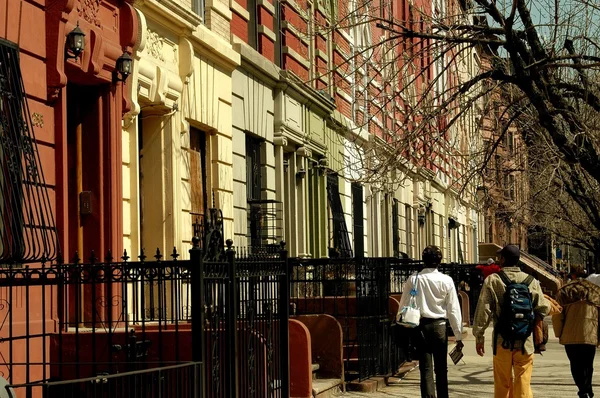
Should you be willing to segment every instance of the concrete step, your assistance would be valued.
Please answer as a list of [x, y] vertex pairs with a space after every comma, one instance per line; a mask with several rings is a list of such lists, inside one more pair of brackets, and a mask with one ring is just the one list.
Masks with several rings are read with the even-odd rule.
[[342, 379], [319, 379], [313, 380], [312, 387], [313, 398], [328, 398], [337, 397], [342, 392], [343, 386]]
[[320, 368], [320, 365], [316, 363], [314, 363], [311, 365], [312, 369], [312, 378], [313, 382], [318, 379], [318, 375], [317, 373]]
[[374, 377], [361, 381], [354, 381], [346, 383], [347, 390], [351, 391], [355, 391], [367, 393], [374, 393], [383, 388], [387, 385], [387, 380], [383, 377]]

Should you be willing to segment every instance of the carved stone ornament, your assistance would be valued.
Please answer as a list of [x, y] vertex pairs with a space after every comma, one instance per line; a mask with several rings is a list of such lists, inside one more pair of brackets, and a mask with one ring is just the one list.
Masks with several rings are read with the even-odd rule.
[[35, 111], [32, 115], [32, 122], [33, 126], [41, 128], [45, 127], [44, 126], [44, 115], [36, 112]]
[[148, 28], [147, 32], [146, 47], [148, 54], [149, 54], [156, 59], [163, 62], [165, 61], [163, 52], [164, 42], [163, 38], [159, 34], [155, 32]]
[[99, 27], [101, 26], [101, 22], [99, 17], [100, 5], [100, 0], [79, 0], [78, 4], [77, 9], [79, 16], [89, 23]]

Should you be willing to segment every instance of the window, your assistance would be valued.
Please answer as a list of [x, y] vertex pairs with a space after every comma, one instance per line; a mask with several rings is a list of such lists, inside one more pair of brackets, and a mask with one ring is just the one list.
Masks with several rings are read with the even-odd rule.
[[48, 192], [41, 168], [31, 116], [28, 108], [26, 94], [23, 90], [23, 83], [20, 67], [18, 46], [0, 38], [0, 196], [2, 203], [0, 207], [0, 263], [10, 262], [19, 264], [38, 261], [43, 257], [50, 259], [56, 258], [58, 247], [56, 229]]
[[246, 172], [247, 180], [246, 178], [247, 198], [249, 200], [260, 200], [261, 198], [262, 173], [260, 159], [261, 161], [261, 140], [255, 138], [247, 135], [246, 138]]
[[501, 172], [502, 166], [502, 159], [500, 155], [496, 154], [495, 157], [496, 182], [499, 183], [500, 181]]
[[[191, 208], [192, 222], [196, 223], [196, 218], [200, 219], [205, 213], [207, 206], [206, 173], [206, 138], [204, 132], [196, 129], [192, 128], [190, 132], [190, 146], [189, 150], [190, 166], [190, 179], [191, 201]], [[197, 236], [199, 235], [194, 231]]]
[[413, 221], [413, 210], [410, 205], [406, 204], [405, 207], [405, 218], [406, 226], [405, 224], [406, 238], [406, 252], [408, 257], [412, 257], [412, 245], [413, 239], [412, 241]]
[[203, 22], [205, 23], [206, 22], [205, 15], [205, 0], [193, 0], [192, 3], [192, 9], [194, 13], [201, 17]]
[[[307, 220], [295, 220], [299, 223], [304, 221], [308, 232], [308, 249], [310, 254], [315, 258], [322, 258], [327, 256], [328, 244], [331, 245], [334, 230], [332, 225], [333, 221], [331, 208], [327, 204], [326, 186], [324, 175], [324, 171], [322, 167], [318, 167], [318, 162], [312, 159], [304, 159], [306, 162], [306, 192], [304, 198], [306, 198], [307, 214]], [[297, 187], [303, 183], [294, 178]], [[341, 209], [341, 199], [338, 207]], [[348, 248], [350, 244], [348, 240]]]
[[399, 210], [399, 201], [394, 197], [392, 207], [392, 239], [393, 257], [400, 257], [400, 245], [399, 224], [398, 214]]
[[330, 215], [330, 222], [331, 226], [330, 230], [332, 233], [330, 239], [330, 257], [352, 257], [352, 250], [350, 242], [341, 200], [338, 183], [338, 175], [331, 170], [327, 176], [327, 193]]
[[509, 154], [512, 155], [514, 152], [514, 133], [510, 130], [506, 132], [506, 142], [507, 140], [506, 146]]
[[257, 8], [257, 4], [256, 0], [247, 0], [247, 8], [249, 13], [248, 28], [248, 43], [253, 49], [258, 50], [258, 25]]
[[249, 219], [248, 224], [251, 247], [258, 247], [262, 246], [262, 219], [261, 196], [262, 177], [261, 156], [261, 147], [262, 141], [246, 134], [246, 183], [247, 199], [249, 206]]
[[504, 183], [503, 181], [504, 189], [504, 195], [506, 199], [515, 200], [515, 180], [514, 175], [510, 174], [505, 174], [504, 177]]
[[362, 257], [364, 254], [364, 224], [363, 201], [363, 186], [357, 183], [352, 183], [352, 193], [353, 215], [353, 224], [354, 252], [356, 257]]

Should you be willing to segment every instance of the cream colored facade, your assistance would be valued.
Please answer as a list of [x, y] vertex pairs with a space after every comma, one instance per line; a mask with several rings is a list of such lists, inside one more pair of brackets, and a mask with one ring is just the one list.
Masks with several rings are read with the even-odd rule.
[[326, 97], [300, 82], [287, 72], [280, 72], [278, 88], [275, 92], [275, 116], [274, 137], [281, 148], [276, 155], [278, 159], [276, 172], [277, 182], [283, 189], [277, 189], [278, 198], [283, 204], [284, 236], [291, 254], [300, 257], [322, 258], [328, 256], [328, 246], [330, 242], [328, 223], [329, 218], [327, 200], [326, 183], [329, 166], [327, 141], [328, 137], [327, 118], [335, 110], [335, 104]]
[[[225, 238], [233, 238], [236, 246], [252, 246], [250, 227], [250, 199], [277, 203], [278, 214], [269, 221], [274, 232], [263, 244], [274, 244], [284, 238], [291, 256], [319, 258], [331, 255], [329, 249], [340, 244], [333, 242], [333, 213], [327, 189], [336, 184], [339, 194], [348, 241], [354, 255], [389, 256], [403, 252], [416, 259], [425, 245], [436, 244], [444, 249], [445, 261], [477, 261], [477, 215], [472, 201], [464, 199], [451, 189], [448, 176], [421, 170], [399, 170], [383, 185], [352, 183], [361, 177], [361, 169], [347, 165], [357, 164], [364, 155], [362, 144], [374, 138], [338, 112], [329, 97], [309, 87], [279, 68], [230, 34], [230, 4], [216, 0], [207, 4], [205, 22], [194, 12], [192, 4], [153, 0], [136, 2], [141, 32], [134, 56], [134, 72], [128, 85], [132, 89], [133, 109], [123, 122], [124, 247], [133, 254], [145, 249], [176, 247], [185, 257], [193, 232], [194, 213], [202, 213], [213, 205], [223, 211]], [[258, 192], [250, 194], [249, 141], [259, 146], [259, 155], [253, 167], [260, 175]]]
[[[281, 192], [281, 184], [276, 183], [276, 162], [281, 163], [281, 140], [275, 140], [274, 133], [275, 101], [273, 91], [279, 77], [279, 69], [261, 56], [247, 44], [238, 41], [233, 47], [240, 54], [242, 61], [241, 65], [233, 74], [233, 178], [234, 196], [233, 200], [235, 225], [234, 230], [234, 245], [243, 247], [252, 245], [249, 221], [250, 214], [248, 198], [248, 185], [253, 183], [248, 179], [256, 178], [256, 171], [262, 177], [258, 181], [260, 186], [257, 200], [274, 201], [282, 201], [277, 192]], [[258, 170], [253, 170], [249, 173], [247, 167], [247, 136], [256, 141], [260, 147]], [[267, 223], [278, 223], [269, 226], [275, 233], [270, 235], [261, 243], [276, 244], [283, 238], [282, 234], [281, 216], [278, 221], [275, 213]], [[281, 204], [279, 204], [275, 209], [281, 211]]]
[[185, 258], [193, 234], [192, 223], [194, 219], [192, 212], [202, 212], [213, 204], [223, 211], [225, 236], [233, 236], [233, 229], [232, 84], [232, 73], [240, 63], [240, 57], [229, 44], [229, 23], [231, 16], [228, 5], [217, 0], [206, 5], [206, 22], [192, 10], [191, 4], [166, 1], [145, 0], [135, 3], [140, 21], [140, 39], [134, 55], [134, 71], [127, 86], [132, 88], [133, 110], [123, 121], [123, 139], [124, 247], [135, 254], [142, 248], [152, 251], [156, 248], [176, 247]]

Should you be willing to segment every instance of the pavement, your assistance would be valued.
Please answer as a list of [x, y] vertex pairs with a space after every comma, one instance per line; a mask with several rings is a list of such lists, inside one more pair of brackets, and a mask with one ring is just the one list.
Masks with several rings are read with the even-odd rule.
[[[486, 336], [486, 352], [484, 357], [479, 357], [475, 350], [475, 342], [470, 330], [465, 341], [464, 356], [462, 361], [455, 365], [449, 360], [449, 387], [450, 397], [470, 397], [474, 398], [493, 397], [492, 353], [491, 342], [491, 331], [489, 327]], [[570, 373], [570, 366], [563, 347], [553, 335], [552, 327], [550, 325], [550, 336], [546, 351], [541, 355], [535, 354], [532, 381], [533, 396], [537, 398], [556, 397], [570, 398], [577, 397], [577, 391]], [[420, 377], [418, 368], [415, 368], [401, 379], [391, 378], [387, 387], [375, 393], [365, 393], [347, 392], [341, 396], [347, 398], [363, 397], [378, 398], [390, 397], [411, 398], [420, 397], [419, 381]], [[595, 360], [594, 385], [596, 390], [600, 393], [600, 353]]]

